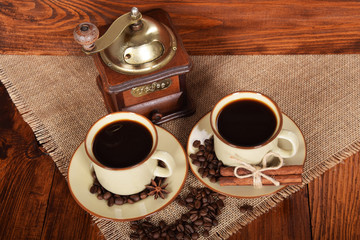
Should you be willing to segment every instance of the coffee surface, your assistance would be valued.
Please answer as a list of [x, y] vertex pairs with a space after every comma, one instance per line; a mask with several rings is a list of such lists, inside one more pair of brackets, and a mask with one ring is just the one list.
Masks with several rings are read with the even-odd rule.
[[277, 123], [275, 114], [270, 107], [263, 103], [256, 100], [248, 99], [243, 99], [231, 102], [225, 106], [223, 108], [220, 112], [217, 119], [217, 125], [220, 135], [228, 142], [237, 146], [250, 147], [259, 145], [267, 141], [273, 134], [276, 128]]
[[108, 167], [115, 168], [126, 168], [137, 164], [146, 158], [150, 152], [153, 144], [152, 136], [145, 126], [139, 123], [128, 120], [123, 121], [118, 121], [110, 124], [102, 128], [95, 137], [93, 145], [93, 151], [94, 155], [99, 162]]

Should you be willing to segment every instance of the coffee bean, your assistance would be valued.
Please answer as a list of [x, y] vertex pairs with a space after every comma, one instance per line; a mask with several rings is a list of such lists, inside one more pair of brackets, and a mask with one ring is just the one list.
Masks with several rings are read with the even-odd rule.
[[144, 191], [140, 193], [140, 199], [144, 199], [149, 196], [148, 195], [148, 194]]
[[195, 140], [193, 143], [193, 147], [198, 148], [200, 146], [201, 142], [199, 140]]
[[203, 224], [204, 228], [210, 228], [210, 230], [213, 225], [212, 222], [206, 222]]
[[195, 166], [200, 167], [201, 166], [201, 162], [199, 160], [195, 160], [192, 162]]
[[195, 207], [193, 202], [187, 204], [187, 208], [191, 209]]
[[208, 214], [208, 212], [203, 210], [202, 209], [199, 213], [200, 216], [207, 216]]
[[209, 213], [209, 217], [210, 216], [214, 218], [218, 217], [217, 216], [216, 212], [210, 211]]
[[122, 197], [119, 197], [115, 198], [115, 204], [118, 205], [123, 205], [125, 202], [123, 198]]
[[206, 160], [211, 161], [214, 159], [214, 154], [210, 152], [206, 157]]
[[155, 233], [154, 232], [152, 236], [154, 239], [158, 239], [160, 236], [160, 232], [156, 232]]
[[192, 232], [191, 239], [195, 240], [199, 238], [199, 234], [196, 232], [194, 232], [193, 234]]
[[134, 194], [130, 196], [130, 199], [134, 201], [135, 202], [139, 201], [140, 200], [140, 196], [138, 194]]
[[107, 200], [113, 195], [109, 192], [106, 192], [105, 194], [104, 192], [103, 199]]
[[192, 214], [191, 214], [189, 218], [191, 222], [193, 222], [197, 220], [198, 218], [198, 214], [196, 213]]
[[186, 240], [191, 240], [191, 237], [189, 235], [185, 235], [183, 239]]
[[210, 179], [210, 182], [215, 183], [217, 182], [217, 178], [214, 176], [213, 175]]
[[205, 169], [201, 176], [203, 177], [201, 178], [206, 178], [208, 175], [208, 169]]
[[90, 193], [94, 194], [97, 193], [98, 187], [95, 185], [93, 185], [90, 189]]
[[189, 219], [189, 215], [187, 214], [182, 214], [181, 219], [181, 220], [185, 222]]
[[185, 199], [186, 203], [190, 203], [194, 202], [194, 198], [192, 197], [188, 197]]
[[201, 207], [201, 202], [198, 200], [196, 200], [194, 206], [195, 204], [195, 208], [198, 209]]
[[180, 225], [177, 225], [177, 230], [180, 232], [184, 232], [185, 229], [183, 225], [182, 224], [178, 224]]
[[195, 154], [198, 156], [203, 156], [204, 155], [204, 151], [199, 151]]
[[189, 233], [191, 234], [194, 233], [195, 230], [194, 229], [191, 225], [187, 224], [185, 226], [185, 230]]
[[219, 194], [218, 193], [218, 198], [222, 200], [223, 200], [227, 197], [225, 195]]
[[203, 226], [203, 230], [204, 229], [208, 231], [210, 231], [212, 227], [213, 226]]
[[97, 179], [94, 179], [94, 180], [93, 184], [97, 186], [101, 186], [101, 185]]
[[190, 158], [193, 160], [196, 160], [198, 158], [196, 154], [190, 154]]
[[114, 205], [115, 201], [114, 197], [111, 196], [108, 200], [107, 206], [108, 205], [110, 207]]
[[98, 194], [97, 197], [99, 200], [103, 200], [103, 195], [102, 194]]
[[[160, 221], [157, 226], [152, 224], [148, 221], [139, 221], [134, 224], [131, 224], [131, 229], [135, 232], [134, 237], [138, 236], [138, 239], [198, 239], [200, 236], [199, 232], [202, 231], [202, 235], [205, 237], [209, 236], [209, 232], [213, 227], [218, 225], [218, 221], [217, 218], [220, 213], [220, 208], [222, 208], [224, 203], [223, 204], [224, 197], [219, 197], [220, 195], [206, 188], [199, 189], [191, 188], [189, 193], [183, 198], [179, 196], [175, 199], [179, 202], [183, 202], [189, 210], [187, 213], [182, 214], [180, 218], [170, 225], [167, 225], [164, 221]], [[130, 196], [127, 200], [132, 200]], [[116, 197], [112, 196], [116, 201]]]
[[220, 199], [219, 198], [216, 202], [216, 203], [219, 208], [223, 208], [224, 206], [224, 204], [222, 200]]
[[203, 225], [204, 221], [201, 219], [199, 219], [195, 221], [194, 224], [198, 226], [199, 226]]
[[145, 220], [142, 224], [143, 227], [150, 228], [153, 226], [150, 222], [146, 221]]
[[208, 153], [209, 152], [213, 151], [213, 146], [211, 145], [207, 145], [205, 149]]
[[182, 199], [178, 201], [178, 204], [181, 206], [186, 206], [186, 202]]
[[212, 219], [208, 217], [205, 216], [202, 218], [204, 222], [208, 222], [212, 223]]
[[131, 222], [130, 229], [134, 231], [135, 231], [139, 229], [139, 225], [133, 222], [132, 224]]
[[177, 234], [176, 235], [176, 239], [183, 239], [184, 235], [184, 233], [180, 232]]
[[253, 209], [253, 207], [251, 205], [246, 204], [242, 205], [240, 208], [239, 206], [240, 212], [244, 213], [250, 211], [254, 210]]

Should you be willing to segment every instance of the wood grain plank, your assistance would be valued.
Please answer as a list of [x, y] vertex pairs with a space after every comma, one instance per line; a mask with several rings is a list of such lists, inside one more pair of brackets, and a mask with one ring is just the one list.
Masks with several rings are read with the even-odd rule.
[[359, 152], [357, 154], [345, 160], [343, 164], [339, 164], [325, 173], [324, 175], [316, 179], [309, 184], [309, 195], [311, 211], [312, 234], [314, 239], [360, 239], [360, 219], [359, 215], [360, 211], [360, 175]]
[[57, 169], [55, 173], [48, 206], [42, 234], [42, 239], [102, 239], [101, 234], [97, 226], [93, 222], [90, 215], [76, 204], [70, 193], [65, 179]]
[[136, 6], [143, 12], [156, 8], [161, 8], [169, 12], [188, 52], [195, 55], [204, 54], [318, 54], [341, 53], [360, 53], [360, 1], [352, 1], [329, 0], [325, 1], [315, 0], [304, 1], [298, 0], [247, 0], [205, 1], [187, 0], [181, 1], [171, 0], [167, 1], [161, 0], [149, 2], [128, 0], [119, 2], [104, 0], [74, 0], [58, 1], [37, 0], [29, 2], [17, 1], [0, 2], [0, 53], [7, 54], [48, 54], [55, 55], [82, 54], [78, 45], [73, 41], [72, 32], [76, 25], [85, 21], [91, 21], [104, 30], [119, 16], [129, 11], [132, 6]]
[[305, 186], [301, 191], [295, 193], [288, 198], [281, 202], [275, 207], [268, 212], [259, 217], [239, 231], [237, 234], [229, 238], [229, 240], [238, 240], [247, 239], [251, 240], [260, 239], [290, 239], [294, 240], [299, 239], [311, 239], [311, 230], [308, 200], [308, 192]]
[[4, 86], [0, 84], [0, 161], [0, 239], [40, 239], [43, 225], [45, 217], [48, 199], [55, 167], [50, 157], [42, 154], [38, 147], [33, 133], [31, 129], [23, 120], [8, 96]]

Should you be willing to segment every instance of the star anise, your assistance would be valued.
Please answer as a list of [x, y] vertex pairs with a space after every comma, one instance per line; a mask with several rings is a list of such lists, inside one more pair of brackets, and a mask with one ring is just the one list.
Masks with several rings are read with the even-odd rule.
[[151, 185], [147, 185], [146, 188], [151, 191], [147, 194], [150, 196], [154, 196], [154, 199], [156, 199], [160, 196], [163, 200], [165, 198], [164, 194], [168, 194], [170, 192], [164, 188], [166, 188], [168, 184], [162, 185], [161, 186], [162, 179], [160, 179], [158, 183], [155, 180], [151, 180]]

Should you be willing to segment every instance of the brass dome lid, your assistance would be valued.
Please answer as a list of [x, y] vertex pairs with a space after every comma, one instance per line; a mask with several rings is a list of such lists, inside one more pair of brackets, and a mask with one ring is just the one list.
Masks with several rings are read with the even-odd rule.
[[[166, 26], [150, 17], [141, 15], [137, 8], [132, 8], [131, 12], [123, 15], [114, 21], [107, 31], [102, 37], [98, 39], [90, 46], [90, 50], [84, 50], [88, 54], [99, 52], [101, 57], [105, 64], [113, 70], [120, 73], [127, 74], [144, 74], [152, 72], [165, 66], [175, 55], [177, 48], [176, 38], [173, 32]], [[80, 26], [80, 29], [85, 27]]]

